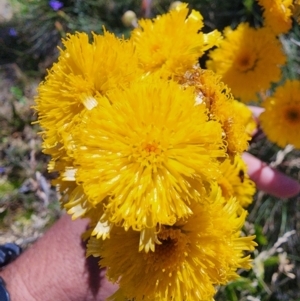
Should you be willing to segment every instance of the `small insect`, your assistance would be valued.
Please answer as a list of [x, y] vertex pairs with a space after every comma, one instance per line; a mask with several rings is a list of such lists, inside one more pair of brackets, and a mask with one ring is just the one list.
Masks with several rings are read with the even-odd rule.
[[239, 174], [238, 175], [241, 181], [242, 184], [244, 182], [245, 174], [244, 170], [240, 169], [239, 172]]

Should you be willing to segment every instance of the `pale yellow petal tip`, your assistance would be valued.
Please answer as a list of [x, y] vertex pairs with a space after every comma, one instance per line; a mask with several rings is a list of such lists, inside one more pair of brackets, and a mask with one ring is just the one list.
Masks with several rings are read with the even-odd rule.
[[200, 28], [199, 28], [200, 30], [203, 26], [203, 16], [200, 14], [201, 13], [195, 10], [192, 10], [192, 11], [188, 17], [187, 19], [188, 21], [192, 20], [198, 22], [200, 21], [201, 22], [200, 24]]
[[73, 168], [69, 168], [67, 167], [62, 175], [62, 180], [65, 181], [76, 181], [76, 178], [75, 177], [77, 169]]
[[201, 94], [197, 94], [195, 98], [195, 106], [200, 105], [205, 103], [203, 97], [203, 95]]
[[155, 251], [155, 244], [161, 245], [160, 244], [162, 243], [158, 240], [157, 236], [157, 232], [156, 228], [145, 228], [140, 231], [139, 251], [140, 252], [144, 250], [147, 254], [150, 250], [153, 252]]
[[213, 30], [213, 31], [206, 34], [204, 34], [204, 45], [206, 45], [207, 46], [203, 48], [203, 50], [207, 50], [213, 47], [214, 46], [219, 46], [219, 45], [221, 42], [223, 37], [222, 37], [221, 33], [217, 30]]
[[98, 105], [98, 104], [97, 100], [93, 97], [91, 96], [87, 96], [89, 97], [85, 97], [83, 100], [83, 103], [86, 108], [86, 109], [91, 110]]
[[184, 9], [188, 7], [188, 3], [183, 2], [179, 1], [174, 1], [176, 2], [171, 3], [169, 11], [170, 10], [175, 10], [179, 11]]
[[92, 236], [96, 236], [97, 239], [101, 238], [104, 240], [110, 237], [110, 233], [113, 227], [113, 224], [107, 221], [101, 222], [102, 221], [98, 221], [97, 225], [96, 225], [91, 234]]
[[169, 11], [174, 10], [178, 9], [176, 8], [183, 4], [181, 1], [175, 1], [171, 3], [169, 7]]
[[72, 220], [74, 220], [78, 218], [83, 217], [86, 212], [87, 209], [82, 207], [80, 204], [74, 206], [68, 210], [67, 211], [68, 214], [71, 215], [72, 215]]

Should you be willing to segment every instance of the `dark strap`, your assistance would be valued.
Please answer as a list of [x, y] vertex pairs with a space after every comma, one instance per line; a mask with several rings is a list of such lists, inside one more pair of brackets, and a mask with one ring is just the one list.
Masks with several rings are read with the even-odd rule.
[[0, 300], [3, 301], [10, 301], [10, 297], [8, 291], [6, 289], [4, 281], [0, 276]]
[[0, 245], [0, 268], [3, 267], [11, 262], [17, 257], [19, 256], [22, 251], [21, 247], [14, 243], [7, 243], [3, 245]]

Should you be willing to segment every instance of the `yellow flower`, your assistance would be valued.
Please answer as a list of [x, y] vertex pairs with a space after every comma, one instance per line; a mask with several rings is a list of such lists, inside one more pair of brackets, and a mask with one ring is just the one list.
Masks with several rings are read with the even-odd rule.
[[298, 24], [300, 24], [300, 0], [294, 0], [293, 3], [292, 7], [292, 11], [293, 17]]
[[271, 83], [280, 80], [281, 76], [280, 66], [284, 64], [286, 59], [279, 41], [271, 31], [267, 28], [261, 28], [257, 29], [249, 27], [248, 23], [241, 23], [236, 29], [226, 28], [224, 32], [225, 37], [218, 48], [210, 52], [210, 59], [207, 63], [207, 67], [213, 70], [218, 74], [222, 76], [222, 80], [230, 87], [234, 96], [241, 99], [244, 103], [253, 100], [257, 100], [257, 94], [268, 89]]
[[237, 155], [232, 159], [225, 159], [222, 163], [220, 167], [222, 172], [222, 176], [218, 179], [218, 183], [222, 190], [222, 193], [225, 199], [235, 197], [239, 203], [241, 207], [246, 207], [250, 205], [253, 200], [253, 196], [256, 190], [254, 182], [250, 180], [250, 179], [247, 173], [247, 169], [246, 165], [241, 157]]
[[263, 15], [265, 23], [265, 26], [270, 27], [273, 32], [277, 35], [283, 33], [287, 33], [291, 29], [292, 25], [292, 14], [293, 0], [257, 0], [260, 5], [262, 6], [263, 10]]
[[139, 21], [139, 26], [132, 33], [131, 39], [134, 41], [141, 66], [145, 72], [153, 72], [161, 69], [165, 72], [167, 76], [174, 74], [180, 73], [186, 69], [190, 68], [198, 62], [198, 58], [202, 56], [205, 51], [219, 43], [221, 36], [218, 31], [214, 31], [207, 34], [200, 32], [203, 26], [203, 18], [200, 13], [194, 10], [188, 15], [189, 11], [186, 4], [182, 3], [177, 6], [166, 14], [159, 16], [152, 20], [147, 19]]
[[49, 164], [49, 169], [50, 171], [54, 170], [59, 172], [59, 176], [51, 183], [57, 187], [61, 195], [60, 202], [61, 206], [71, 215], [73, 220], [79, 218], [87, 218], [90, 220], [89, 225], [89, 229], [83, 233], [84, 239], [88, 239], [90, 235], [95, 235], [100, 232], [103, 240], [109, 237], [113, 224], [107, 220], [101, 221], [105, 215], [105, 206], [107, 202], [107, 198], [95, 206], [91, 206], [87, 196], [84, 192], [82, 185], [76, 182], [76, 175], [77, 169], [74, 165], [73, 160], [68, 157], [68, 160], [59, 159], [55, 161], [51, 160]]
[[229, 155], [233, 155], [244, 152], [248, 147], [248, 142], [250, 139], [250, 135], [246, 128], [249, 122], [249, 114], [251, 117], [251, 111], [243, 104], [240, 105], [233, 97], [227, 85], [222, 82], [219, 75], [216, 75], [212, 70], [205, 70], [198, 67], [195, 67], [186, 71], [183, 76], [176, 77], [179, 83], [184, 86], [191, 86], [195, 87], [197, 97], [196, 101], [201, 103], [204, 102], [208, 109], [210, 118], [217, 120], [221, 123], [227, 145], [227, 151]]
[[220, 123], [208, 119], [205, 105], [195, 105], [195, 98], [193, 88], [182, 89], [176, 82], [163, 80], [158, 76], [152, 75], [141, 80], [135, 81], [126, 89], [116, 89], [110, 92], [107, 98], [103, 98], [96, 108], [85, 113], [82, 117], [82, 122], [74, 133], [74, 141], [77, 146], [74, 151], [75, 163], [77, 167], [76, 176], [77, 182], [82, 184], [85, 193], [93, 207], [98, 204], [109, 195], [109, 200], [106, 205], [105, 216], [101, 218], [101, 223], [108, 220], [113, 223], [120, 224], [127, 229], [132, 227], [136, 230], [151, 229], [153, 237], [157, 224], [173, 225], [176, 219], [190, 215], [192, 211], [189, 206], [191, 199], [200, 202], [206, 194], [210, 184], [220, 175], [218, 158], [225, 156], [225, 150]]
[[140, 301], [149, 300], [153, 301], [212, 300], [215, 293], [215, 286], [225, 284], [229, 281], [238, 277], [237, 269], [241, 268], [250, 269], [250, 256], [245, 256], [244, 251], [253, 250], [256, 245], [253, 236], [241, 237], [240, 230], [245, 221], [246, 211], [242, 211], [241, 215], [237, 215], [239, 204], [232, 197], [226, 204], [219, 190], [213, 193], [209, 201], [194, 205], [193, 214], [187, 219], [180, 220], [173, 226], [161, 226], [158, 236], [161, 244], [156, 244], [154, 252], [138, 252], [139, 233], [130, 229], [126, 231], [120, 227], [114, 227], [110, 238], [104, 241], [91, 237], [87, 246], [87, 255], [100, 256], [99, 266], [107, 268], [107, 275], [110, 280], [119, 284], [119, 290], [108, 300], [131, 300]]
[[300, 148], [300, 95], [300, 80], [287, 80], [285, 84], [277, 88], [273, 96], [266, 99], [263, 104], [265, 111], [261, 114], [259, 118], [262, 128], [269, 139], [273, 142], [277, 143], [279, 146], [284, 147], [288, 144], [293, 144], [296, 148]]
[[72, 215], [72, 218], [75, 219], [79, 217], [84, 217], [84, 216], [89, 208], [86, 206], [87, 202], [87, 198], [83, 191], [82, 186], [77, 184], [75, 176], [76, 172], [76, 168], [74, 166], [74, 159], [67, 155], [64, 149], [60, 151], [60, 157], [56, 159], [51, 159], [48, 165], [48, 171], [58, 173], [58, 176], [52, 180], [51, 184], [57, 188], [60, 194], [60, 200], [61, 206], [65, 208], [70, 215]]
[[245, 127], [246, 133], [250, 136], [248, 137], [252, 137], [253, 133], [256, 131], [257, 127], [257, 123], [253, 114], [251, 110], [245, 104], [235, 100], [233, 103], [233, 111], [234, 116], [236, 113], [239, 117], [241, 121], [242, 120]]
[[61, 52], [58, 61], [50, 70], [45, 81], [41, 83], [38, 89], [38, 95], [36, 99], [36, 109], [39, 117], [38, 121], [43, 129], [44, 147], [45, 152], [52, 155], [55, 159], [60, 156], [60, 151], [70, 144], [68, 140], [65, 144], [62, 134], [69, 132], [74, 125], [75, 117], [84, 110], [90, 110], [96, 106], [100, 97], [115, 88], [124, 86], [134, 78], [140, 74], [137, 67], [137, 60], [134, 54], [134, 47], [131, 42], [115, 37], [112, 33], [105, 32], [104, 35], [93, 35], [93, 42], [91, 43], [87, 34], [83, 33], [78, 33], [74, 35], [68, 35], [67, 39], [63, 40], [64, 48]]

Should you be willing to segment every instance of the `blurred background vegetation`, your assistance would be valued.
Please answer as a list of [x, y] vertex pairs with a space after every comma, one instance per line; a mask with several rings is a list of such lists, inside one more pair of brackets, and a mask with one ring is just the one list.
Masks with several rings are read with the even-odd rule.
[[[47, 173], [48, 158], [41, 151], [41, 138], [38, 133], [39, 129], [33, 122], [36, 117], [32, 109], [37, 86], [58, 56], [58, 47], [66, 34], [78, 31], [102, 33], [104, 27], [118, 35], [129, 36], [132, 27], [127, 26], [123, 16], [129, 10], [136, 13], [137, 18], [153, 17], [168, 10], [172, 2], [166, 0], [156, 1], [126, 0], [122, 1], [98, 0], [67, 0], [63, 1], [25, 0], [0, 0], [0, 226], [0, 243], [15, 241], [25, 249], [39, 237], [62, 213], [58, 201], [59, 197], [55, 189], [49, 182], [55, 176]], [[300, 196], [289, 199], [278, 199], [257, 190], [254, 201], [249, 210], [249, 214], [244, 232], [256, 234], [259, 246], [253, 255], [254, 259], [254, 268], [251, 272], [241, 271], [241, 278], [221, 288], [216, 296], [216, 300], [240, 301], [244, 300], [255, 301], [263, 300], [278, 301], [300, 301]], [[227, 26], [235, 27], [241, 22], [248, 22], [254, 25], [262, 25], [261, 10], [254, 0], [197, 0], [188, 2], [190, 7], [200, 11], [204, 17], [205, 25], [204, 31], [209, 31], [216, 28], [220, 30]], [[251, 143], [249, 151], [261, 159], [295, 179], [300, 180], [300, 152], [290, 147], [281, 149], [267, 140], [262, 132], [258, 131]], [[283, 69], [283, 77], [299, 79], [300, 69], [300, 26], [295, 22], [292, 31], [280, 37], [284, 49], [288, 56], [288, 64]]]

